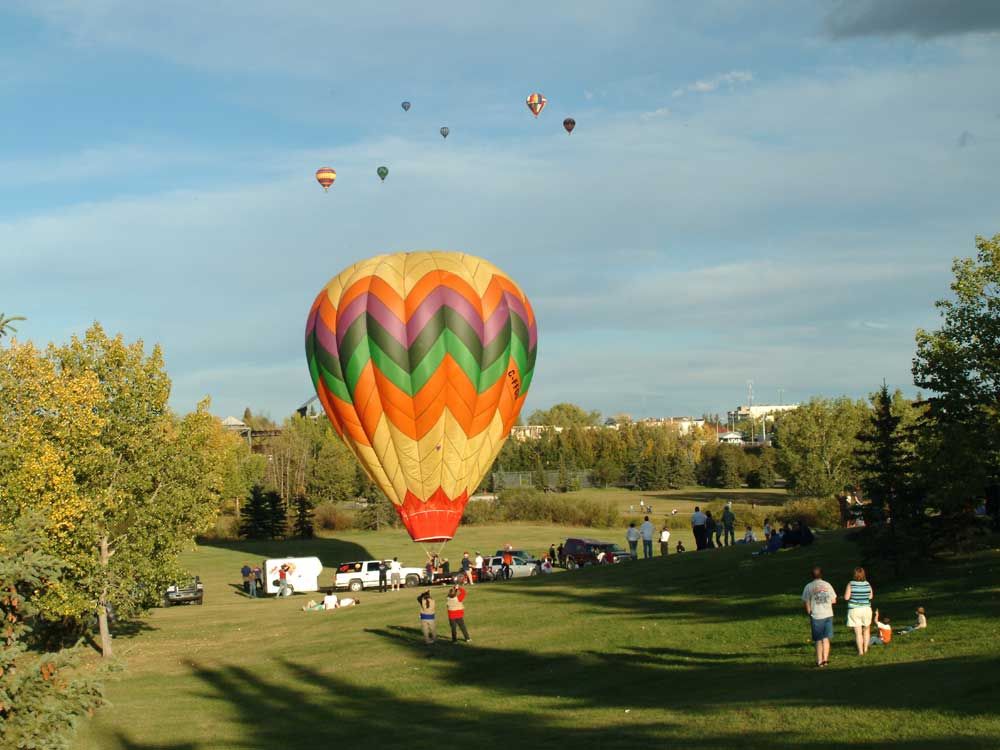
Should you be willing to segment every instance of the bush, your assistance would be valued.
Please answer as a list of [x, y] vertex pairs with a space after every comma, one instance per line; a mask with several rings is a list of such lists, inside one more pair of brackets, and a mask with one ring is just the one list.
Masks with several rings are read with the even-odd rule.
[[235, 540], [239, 538], [239, 519], [233, 515], [219, 515], [212, 527], [203, 534], [200, 538], [219, 541], [230, 540]]
[[620, 519], [617, 509], [613, 503], [550, 495], [530, 488], [515, 488], [502, 492], [495, 502], [479, 501], [467, 504], [463, 516], [463, 523], [468, 524], [520, 521], [536, 521], [559, 525], [606, 528], [620, 525]]
[[466, 525], [485, 524], [496, 522], [498, 520], [498, 509], [495, 501], [485, 500], [478, 500], [473, 502], [469, 502], [464, 509], [461, 523]]
[[805, 523], [813, 529], [835, 529], [840, 527], [841, 523], [840, 508], [836, 499], [831, 497], [823, 499], [815, 498], [808, 498], [791, 500], [784, 504], [776, 513], [777, 520], [782, 523], [790, 523], [797, 520]]
[[324, 501], [315, 507], [312, 516], [313, 523], [316, 528], [327, 531], [340, 531], [352, 529], [355, 525], [353, 516], [331, 501]]

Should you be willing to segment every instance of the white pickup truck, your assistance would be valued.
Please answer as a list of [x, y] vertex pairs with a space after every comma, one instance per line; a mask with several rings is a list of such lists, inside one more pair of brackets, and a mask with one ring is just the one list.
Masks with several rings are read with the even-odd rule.
[[[379, 560], [366, 560], [368, 561], [348, 562], [340, 564], [337, 568], [335, 583], [335, 589], [347, 589], [353, 592], [358, 592], [368, 588], [377, 588], [379, 584]], [[401, 583], [409, 587], [419, 586], [424, 580], [425, 574], [423, 569], [414, 567], [401, 567]], [[387, 583], [391, 586], [391, 575], [387, 569], [386, 576]]]

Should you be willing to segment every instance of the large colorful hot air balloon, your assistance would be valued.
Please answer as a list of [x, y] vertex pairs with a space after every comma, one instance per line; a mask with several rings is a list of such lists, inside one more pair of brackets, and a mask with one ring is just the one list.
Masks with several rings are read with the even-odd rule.
[[322, 167], [316, 171], [316, 178], [319, 183], [323, 187], [325, 192], [336, 181], [336, 171], [329, 167]]
[[377, 169], [377, 174], [383, 183], [389, 172], [388, 168], [384, 166], [379, 166]]
[[571, 118], [567, 118], [563, 120], [563, 125], [567, 133], [571, 134], [576, 125], [575, 119]]
[[515, 282], [492, 264], [475, 256], [454, 252], [424, 251], [376, 256], [345, 269], [322, 289], [311, 307], [306, 326], [306, 354], [314, 385], [331, 423], [394, 506], [415, 542], [442, 542], [453, 537], [467, 501], [493, 463], [520, 412], [534, 372], [538, 333], [531, 304]]
[[411, 103], [408, 101], [402, 101], [401, 106], [404, 111], [408, 111], [411, 107]]
[[449, 134], [450, 130], [449, 128], [445, 126], [446, 127], [441, 127], [439, 131], [441, 135], [443, 138], [447, 138], [448, 134]]
[[536, 92], [529, 95], [526, 101], [528, 107], [536, 118], [538, 116], [547, 104], [547, 99], [541, 94]]

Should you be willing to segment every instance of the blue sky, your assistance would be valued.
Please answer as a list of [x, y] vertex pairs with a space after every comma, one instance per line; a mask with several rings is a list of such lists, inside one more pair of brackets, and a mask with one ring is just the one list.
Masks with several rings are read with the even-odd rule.
[[[0, 10], [0, 311], [28, 316], [18, 336], [39, 341], [64, 340], [93, 322], [163, 347], [174, 385], [172, 404], [185, 411], [207, 394], [220, 415], [239, 414], [246, 405], [282, 418], [312, 394], [301, 344], [305, 315], [316, 292], [348, 263], [383, 251], [450, 248], [484, 255], [520, 281], [539, 318], [539, 360], [527, 410], [566, 400], [607, 413], [650, 415], [720, 412], [743, 401], [748, 378], [759, 402], [823, 395], [865, 395], [885, 380], [910, 391], [914, 330], [936, 325], [933, 301], [947, 293], [952, 257], [974, 253], [974, 236], [1000, 232], [996, 176], [1000, 167], [1000, 5], [986, 1], [730, 2], [384, 2], [369, 4], [92, 0], [12, 0]], [[338, 170], [337, 184], [325, 195], [312, 178], [322, 164]], [[532, 90], [546, 94], [550, 104], [536, 121], [523, 103]], [[565, 115], [579, 123], [571, 137], [560, 128]], [[374, 174], [380, 163], [391, 168], [385, 185]]]

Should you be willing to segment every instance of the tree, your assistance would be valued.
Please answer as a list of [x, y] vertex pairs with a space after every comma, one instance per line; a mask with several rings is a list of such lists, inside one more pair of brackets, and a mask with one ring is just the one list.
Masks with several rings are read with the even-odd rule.
[[158, 594], [179, 572], [177, 557], [184, 545], [213, 521], [220, 499], [221, 425], [207, 411], [207, 402], [180, 420], [166, 407], [170, 386], [158, 347], [147, 355], [142, 342], [126, 343], [121, 336], [109, 337], [97, 323], [82, 337], [40, 352], [29, 343], [0, 350], [0, 422], [6, 426], [0, 441], [0, 522], [14, 520], [30, 509], [41, 511], [47, 523], [46, 549], [59, 557], [65, 566], [61, 584], [38, 603], [48, 617], [81, 622], [96, 613], [104, 656], [113, 653], [107, 614], [111, 607], [123, 618], [135, 615], [160, 599]]
[[933, 392], [927, 400], [920, 460], [927, 469], [929, 500], [937, 507], [953, 511], [973, 503], [975, 498], [985, 497], [996, 527], [1000, 529], [1000, 233], [990, 239], [976, 237], [977, 257], [957, 258], [953, 263], [954, 280], [950, 286], [955, 298], [939, 300], [935, 305], [944, 320], [937, 331], [918, 330], [912, 371], [915, 385]]
[[570, 487], [570, 482], [569, 473], [564, 455], [560, 453], [559, 460], [557, 483], [557, 488], [559, 492], [568, 492]]
[[542, 461], [541, 455], [536, 454], [535, 459], [535, 465], [532, 474], [532, 484], [535, 489], [542, 491], [546, 490], [546, 480], [544, 468]]
[[378, 531], [385, 527], [394, 527], [399, 525], [399, 517], [392, 503], [381, 491], [377, 490], [368, 497], [365, 504], [358, 512], [357, 519], [359, 526], [364, 529]]
[[743, 478], [741, 470], [743, 461], [742, 450], [738, 446], [722, 445], [716, 455], [716, 462], [714, 475], [715, 486], [723, 488], [740, 488]]
[[314, 537], [313, 512], [313, 505], [303, 493], [300, 493], [295, 496], [293, 503], [295, 512], [293, 523], [293, 534], [296, 538], [307, 539]]
[[859, 443], [858, 435], [869, 412], [867, 405], [846, 398], [832, 399], [815, 398], [793, 411], [785, 412], [774, 424], [774, 441], [779, 465], [788, 482], [789, 491], [797, 497], [829, 497], [857, 483], [858, 475], [855, 464], [855, 453]]
[[7, 316], [3, 313], [0, 313], [0, 339], [1, 339], [10, 332], [16, 332], [16, 328], [11, 325], [14, 322], [27, 320], [25, 317], [19, 316]]
[[570, 403], [559, 403], [547, 410], [535, 410], [528, 418], [528, 423], [532, 425], [543, 425], [567, 428], [575, 426], [595, 426], [600, 424], [601, 414], [596, 411], [587, 412], [577, 405]]
[[0, 733], [5, 747], [47, 750], [64, 750], [69, 747], [73, 731], [79, 718], [90, 713], [102, 703], [102, 692], [95, 674], [82, 673], [79, 668], [81, 646], [50, 652], [30, 648], [33, 629], [40, 615], [38, 598], [57, 586], [64, 564], [55, 557], [43, 551], [46, 546], [45, 516], [28, 514], [20, 517], [11, 527], [0, 526], [0, 617], [4, 624], [0, 647]]
[[251, 490], [240, 516], [240, 525], [239, 532], [240, 536], [249, 539], [271, 539], [271, 528], [269, 506], [264, 488], [259, 485], [254, 485]]

